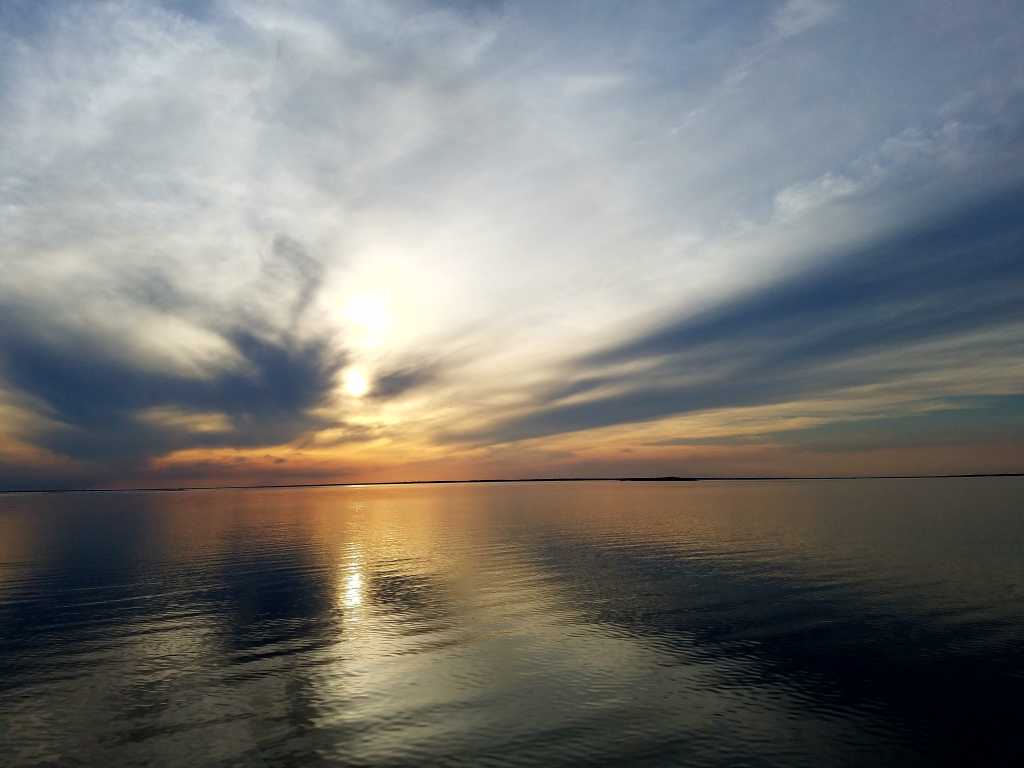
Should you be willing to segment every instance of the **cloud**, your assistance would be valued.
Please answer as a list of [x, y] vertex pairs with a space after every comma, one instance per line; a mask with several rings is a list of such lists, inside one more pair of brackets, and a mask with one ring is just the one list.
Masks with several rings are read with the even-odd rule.
[[371, 397], [385, 400], [397, 398], [428, 385], [436, 383], [440, 377], [440, 368], [438, 363], [432, 362], [410, 363], [386, 370], [374, 379]]
[[[783, 276], [858, 250], [866, 242], [1019, 181], [1024, 85], [1020, 13], [1003, 2], [982, 2], [920, 14], [911, 1], [875, 7], [796, 0], [749, 4], [533, 2], [175, 0], [90, 3], [14, 0], [0, 4], [0, 336], [5, 362], [0, 398], [12, 402], [0, 424], [7, 462], [45, 449], [83, 460], [154, 462], [170, 450], [283, 442], [338, 447], [331, 457], [380, 463], [442, 431], [484, 434], [496, 420], [526, 435], [648, 418], [686, 406], [798, 397], [800, 365], [814, 372], [807, 393], [881, 376], [859, 365], [867, 347], [829, 358], [809, 346], [823, 315], [808, 308], [757, 341], [753, 332], [721, 327], [713, 344], [688, 343], [658, 356], [633, 350], [615, 362], [580, 357], [659, 318], [695, 319], [703, 310], [750, 307], [762, 287], [769, 302]], [[341, 363], [378, 377], [367, 398], [332, 401], [333, 377]], [[344, 308], [361, 300], [386, 308], [386, 320], [362, 341]], [[909, 346], [981, 325], [957, 309], [932, 335], [896, 327]], [[1000, 358], [982, 355], [971, 365], [982, 374]], [[769, 345], [794, 360], [769, 360]], [[893, 264], [880, 271], [902, 281]], [[930, 284], [935, 296], [954, 289]]]
[[[984, 329], [1002, 329], [1019, 342], [1024, 325], [1024, 189], [1015, 188], [1000, 195], [950, 213], [768, 285], [580, 358], [567, 372], [568, 382], [546, 392], [546, 398], [525, 414], [509, 418], [474, 437], [486, 441], [508, 441], [654, 419], [675, 414], [791, 401], [912, 376], [930, 368], [930, 355], [916, 348], [935, 339], [949, 340]], [[597, 388], [617, 385], [621, 391], [568, 403], [558, 401]]]
[[862, 190], [863, 185], [845, 176], [828, 173], [823, 176], [810, 182], [791, 185], [778, 192], [775, 197], [775, 214], [783, 220], [793, 219], [817, 208], [852, 196]]
[[787, 0], [782, 7], [778, 9], [772, 20], [772, 25], [778, 37], [783, 39], [797, 36], [822, 24], [834, 16], [838, 10], [835, 3], [822, 0]]
[[131, 309], [193, 317], [204, 332], [216, 336], [232, 354], [197, 370], [152, 365], [125, 353], [123, 341], [117, 334], [99, 333], [89, 324], [59, 323], [31, 305], [7, 304], [0, 308], [4, 331], [0, 339], [0, 376], [7, 387], [32, 399], [49, 421], [33, 441], [53, 452], [85, 463], [135, 462], [182, 448], [273, 445], [289, 442], [331, 422], [313, 412], [329, 402], [346, 355], [331, 332], [302, 323], [323, 279], [319, 264], [295, 241], [278, 237], [265, 261], [261, 278], [249, 289], [245, 303], [235, 306], [213, 305], [172, 292], [161, 279], [130, 281]]

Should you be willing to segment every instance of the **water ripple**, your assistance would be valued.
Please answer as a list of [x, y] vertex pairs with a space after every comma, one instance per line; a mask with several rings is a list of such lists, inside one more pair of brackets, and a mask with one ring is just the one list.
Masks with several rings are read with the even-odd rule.
[[962, 480], [844, 483], [542, 484], [0, 497], [0, 623], [0, 753], [8, 766], [79, 765], [430, 765], [445, 766], [680, 765], [1019, 764], [1024, 755], [1017, 733], [1024, 680], [1024, 480]]

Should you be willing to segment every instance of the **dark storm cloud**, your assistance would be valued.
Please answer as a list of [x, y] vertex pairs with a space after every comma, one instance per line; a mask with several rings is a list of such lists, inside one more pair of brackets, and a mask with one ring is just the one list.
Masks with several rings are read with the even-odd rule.
[[[828, 393], [842, 388], [891, 380], [927, 367], [928, 359], [917, 352], [884, 368], [860, 363], [870, 354], [895, 352], [919, 343], [993, 327], [1019, 326], [1024, 319], [1024, 189], [1016, 188], [981, 203], [961, 209], [905, 233], [898, 234], [692, 316], [670, 322], [640, 336], [582, 358], [570, 369], [566, 384], [547, 393], [539, 409], [508, 420], [480, 436], [484, 440], [514, 440], [632, 422], [714, 408], [770, 404]], [[560, 399], [608, 385], [617, 385], [625, 391], [576, 403], [559, 403]], [[646, 366], [644, 374], [615, 374], [615, 366]]]
[[[330, 333], [306, 327], [301, 321], [321, 285], [322, 269], [296, 242], [278, 237], [245, 307], [214, 306], [183, 295], [167, 279], [154, 275], [132, 275], [123, 294], [147, 310], [187, 318], [220, 338], [233, 352], [237, 360], [200, 373], [163, 368], [133, 358], [125, 352], [124, 339], [97, 336], [90, 327], [62, 327], [47, 317], [52, 308], [11, 304], [0, 308], [4, 331], [0, 339], [0, 375], [8, 388], [38, 401], [53, 425], [34, 437], [35, 443], [59, 454], [85, 462], [132, 461], [182, 448], [284, 444], [326, 423], [311, 411], [325, 403], [346, 357]], [[200, 431], [187, 423], [188, 415], [216, 414], [219, 424]], [[262, 302], [285, 302], [288, 317], [276, 322]], [[152, 418], [153, 409], [170, 411], [171, 418]]]

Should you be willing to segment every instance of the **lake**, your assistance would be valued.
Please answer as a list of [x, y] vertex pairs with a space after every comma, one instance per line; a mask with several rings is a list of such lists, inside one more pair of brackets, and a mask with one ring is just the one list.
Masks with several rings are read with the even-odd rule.
[[1024, 477], [967, 479], [649, 483], [598, 482], [379, 486], [293, 489], [1, 495], [0, 500], [0, 761], [7, 766], [314, 766], [1019, 765], [1024, 761]]

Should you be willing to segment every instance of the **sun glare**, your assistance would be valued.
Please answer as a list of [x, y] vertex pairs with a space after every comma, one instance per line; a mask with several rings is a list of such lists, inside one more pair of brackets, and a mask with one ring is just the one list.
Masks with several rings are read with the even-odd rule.
[[345, 582], [344, 597], [343, 602], [346, 607], [356, 607], [362, 603], [362, 576], [358, 571], [354, 571], [346, 576]]
[[347, 394], [356, 397], [361, 397], [367, 394], [370, 389], [370, 383], [369, 379], [364, 371], [358, 368], [348, 368], [343, 375], [343, 385]]
[[391, 315], [385, 302], [379, 297], [364, 294], [352, 297], [346, 303], [344, 309], [344, 315], [347, 322], [360, 332], [362, 342], [369, 346], [378, 346], [383, 343], [391, 324]]

